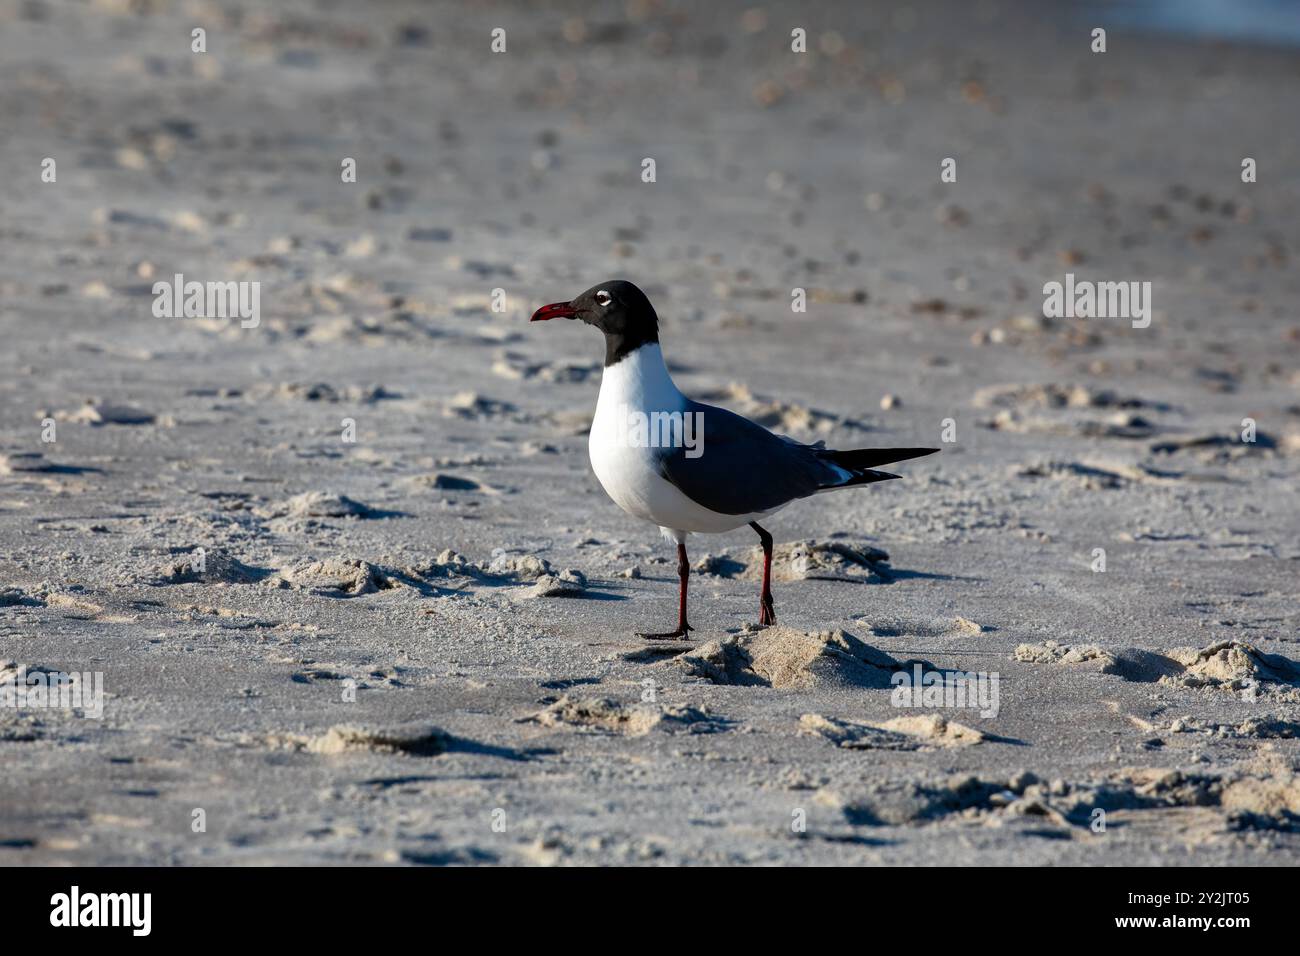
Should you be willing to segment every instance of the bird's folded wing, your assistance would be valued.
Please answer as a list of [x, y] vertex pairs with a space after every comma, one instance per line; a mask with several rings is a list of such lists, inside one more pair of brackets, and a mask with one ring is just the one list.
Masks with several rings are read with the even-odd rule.
[[696, 503], [716, 513], [734, 515], [756, 514], [770, 511], [793, 500], [811, 495], [836, 477], [834, 468], [818, 458], [811, 448], [780, 436], [726, 409], [690, 402], [688, 411], [695, 414], [697, 447], [693, 450], [686, 448], [664, 448], [659, 467], [663, 476]]

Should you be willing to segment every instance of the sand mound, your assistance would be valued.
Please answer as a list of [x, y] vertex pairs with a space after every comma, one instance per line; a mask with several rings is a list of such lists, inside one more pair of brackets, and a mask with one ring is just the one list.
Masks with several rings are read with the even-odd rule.
[[892, 623], [874, 623], [869, 630], [874, 637], [900, 637], [905, 636], [928, 637], [945, 637], [970, 636], [988, 633], [997, 630], [995, 626], [983, 624], [962, 616], [950, 618], [939, 616], [925, 621], [897, 619]]
[[478, 491], [487, 491], [492, 490], [477, 481], [441, 472], [432, 472], [423, 474], [415, 475], [403, 479], [404, 483], [415, 488], [423, 490], [473, 492]]
[[450, 743], [448, 734], [436, 727], [421, 722], [378, 728], [368, 728], [346, 725], [334, 725], [323, 735], [307, 738], [293, 738], [291, 742], [301, 744], [300, 748], [309, 752], [328, 755], [355, 752], [400, 753], [415, 756], [435, 756], [446, 751]]
[[1080, 819], [1093, 808], [1099, 807], [1107, 811], [1129, 809], [1138, 810], [1177, 807], [1203, 807], [1219, 811], [1231, 829], [1296, 829], [1300, 824], [1300, 778], [1291, 772], [1215, 776], [1183, 773], [1174, 769], [1122, 769], [1098, 785], [1079, 788], [1080, 802], [1071, 812], [1072, 819]]
[[556, 574], [547, 574], [539, 577], [525, 595], [529, 598], [580, 597], [586, 592], [587, 582], [585, 576], [580, 572], [570, 569], [565, 569]]
[[946, 747], [962, 747], [980, 743], [985, 740], [984, 733], [936, 714], [918, 714], [897, 717], [885, 722], [881, 725], [882, 729], [892, 732], [901, 733], [926, 743]]
[[[806, 540], [775, 544], [773, 553], [772, 576], [774, 581], [828, 580], [839, 581], [882, 581], [891, 579], [888, 553], [864, 542]], [[735, 556], [726, 553], [705, 555], [695, 562], [693, 569], [697, 572], [723, 577], [757, 581], [761, 579], [763, 560], [761, 547], [752, 547]]]
[[805, 633], [784, 627], [772, 627], [753, 633], [736, 635], [705, 644], [675, 659], [689, 677], [701, 678], [716, 684], [766, 686], [781, 689], [805, 689], [823, 685], [880, 688], [890, 687], [890, 674], [904, 665], [842, 630], [816, 633]]
[[1052, 810], [1041, 802], [1036, 794], [1026, 794], [1029, 787], [1037, 784], [1036, 778], [1027, 774], [1013, 780], [1000, 779], [988, 780], [970, 776], [955, 777], [935, 782], [889, 782], [872, 785], [849, 796], [835, 789], [824, 789], [818, 792], [817, 799], [840, 809], [848, 822], [855, 825], [876, 826], [932, 823], [954, 815], [964, 819], [974, 819], [986, 814], [1005, 811], [1018, 815], [1054, 816]]
[[1300, 776], [1288, 773], [1264, 777], [1246, 777], [1227, 784], [1220, 793], [1218, 804], [1228, 812], [1232, 824], [1239, 829], [1300, 829]]
[[73, 411], [56, 413], [56, 419], [70, 422], [97, 426], [110, 424], [121, 425], [140, 425], [153, 424], [156, 418], [152, 413], [127, 405], [120, 405], [97, 402], [90, 402]]
[[317, 490], [313, 490], [291, 497], [277, 509], [278, 516], [299, 517], [362, 517], [371, 513], [372, 509], [362, 503], [342, 495]]
[[160, 585], [188, 583], [213, 583], [246, 584], [258, 582], [272, 572], [245, 564], [233, 557], [219, 552], [205, 553], [201, 558], [195, 553], [181, 555], [163, 563], [157, 570], [157, 576], [152, 583]]
[[1200, 649], [1190, 648], [1174, 650], [1168, 655], [1185, 669], [1181, 674], [1166, 679], [1166, 682], [1186, 687], [1224, 687], [1235, 691], [1249, 686], [1248, 681], [1290, 684], [1300, 683], [1300, 668], [1293, 662], [1277, 655], [1264, 654], [1252, 645], [1239, 641], [1229, 640], [1216, 643]]
[[641, 736], [656, 730], [672, 733], [684, 732], [691, 733], [710, 732], [717, 729], [717, 723], [707, 711], [684, 705], [641, 703], [629, 706], [608, 698], [580, 699], [564, 696], [537, 713], [524, 718], [522, 722], [533, 722], [548, 727], [577, 727], [630, 736]]
[[972, 404], [977, 408], [1030, 406], [1048, 408], [1136, 408], [1160, 405], [1135, 397], [1122, 397], [1108, 389], [1097, 389], [1086, 385], [1032, 384], [1004, 384], [981, 388], [973, 395]]
[[280, 573], [284, 586], [357, 594], [406, 586], [424, 589], [431, 583], [441, 587], [452, 587], [447, 579], [463, 579], [455, 588], [459, 590], [472, 583], [492, 586], [515, 585], [533, 585], [514, 594], [516, 598], [578, 597], [584, 594], [588, 585], [585, 575], [573, 569], [554, 569], [546, 560], [533, 555], [508, 554], [502, 549], [495, 549], [491, 560], [474, 562], [447, 548], [434, 558], [393, 567], [372, 565], [364, 561], [336, 558], [301, 564]]
[[1300, 737], [1300, 724], [1271, 714], [1247, 718], [1239, 723], [1221, 723], [1217, 721], [1194, 718], [1178, 718], [1168, 726], [1168, 733], [1193, 733], [1225, 739], [1288, 739]]
[[1279, 718], [1274, 715], [1267, 715], [1248, 718], [1235, 728], [1236, 735], [1243, 738], [1270, 739], [1287, 739], [1300, 737], [1300, 723]]
[[1296, 829], [1300, 824], [1300, 778], [1290, 772], [1220, 776], [1150, 768], [1124, 768], [1099, 779], [1074, 784], [1059, 780], [1047, 783], [1026, 772], [1007, 779], [961, 776], [935, 781], [883, 782], [849, 793], [830, 787], [818, 791], [818, 801], [839, 808], [850, 824], [867, 826], [932, 824], [949, 820], [991, 822], [1017, 817], [1044, 818], [1064, 828], [1088, 829], [1100, 809], [1105, 815], [1192, 808], [1204, 809], [1214, 829]]
[[1034, 644], [1019, 644], [1013, 654], [1015, 660], [1026, 663], [1043, 664], [1077, 664], [1091, 662], [1098, 662], [1103, 666], [1113, 664], [1115, 660], [1113, 656], [1095, 645], [1072, 646], [1048, 640]]
[[[773, 576], [779, 581], [806, 580], [860, 581], [873, 580], [889, 580], [891, 576], [887, 565], [889, 554], [868, 544], [835, 541], [827, 542], [809, 540], [780, 545], [774, 549]], [[761, 548], [752, 551], [749, 572], [756, 580], [762, 574]]]
[[[747, 565], [724, 554], [715, 555], [707, 552], [692, 564], [692, 573], [709, 575], [726, 578], [734, 578], [740, 576], [746, 571]], [[761, 551], [758, 559], [761, 563]]]
[[443, 412], [444, 417], [461, 419], [468, 421], [497, 419], [509, 416], [517, 409], [509, 403], [485, 397], [471, 390], [458, 393], [444, 403]]
[[450, 549], [445, 549], [435, 557], [428, 561], [411, 566], [408, 571], [413, 577], [424, 579], [466, 578], [476, 576], [480, 569], [460, 554]]
[[1099, 419], [1076, 419], [1027, 414], [1015, 409], [1002, 409], [992, 418], [979, 421], [980, 427], [1019, 434], [1040, 434], [1080, 438], [1114, 438], [1139, 440], [1151, 437], [1159, 430], [1154, 423], [1139, 415], [1128, 412], [1117, 412]]
[[583, 595], [587, 588], [587, 579], [581, 572], [568, 568], [557, 571], [545, 560], [532, 555], [511, 555], [497, 548], [489, 562], [477, 566], [482, 574], [494, 578], [502, 578], [523, 583], [532, 582], [532, 586], [522, 595], [526, 598], [578, 597]]
[[338, 403], [342, 402], [364, 404], [401, 397], [377, 384], [336, 387], [324, 382], [282, 382], [275, 385], [263, 384], [249, 390], [246, 395], [251, 401], [269, 398], [281, 400]]
[[806, 736], [818, 736], [830, 741], [840, 747], [846, 749], [919, 750], [921, 746], [919, 741], [900, 732], [884, 730], [877, 726], [815, 714], [805, 714], [800, 717], [799, 734]]
[[981, 732], [934, 714], [909, 715], [896, 718], [879, 725], [867, 724], [827, 717], [816, 714], [805, 714], [800, 719], [800, 733], [824, 737], [844, 749], [922, 750], [937, 747], [960, 747], [980, 743], [985, 739]]
[[1016, 660], [1028, 663], [1073, 664], [1098, 663], [1102, 673], [1117, 675], [1129, 681], [1144, 683], [1159, 683], [1188, 688], [1213, 687], [1236, 691], [1273, 685], [1273, 690], [1300, 686], [1300, 666], [1287, 658], [1263, 653], [1248, 643], [1228, 639], [1202, 648], [1181, 648], [1163, 654], [1136, 648], [1125, 648], [1110, 652], [1093, 645], [1071, 646], [1051, 641], [1018, 645], [1014, 655]]
[[301, 563], [280, 572], [280, 578], [284, 586], [326, 594], [333, 592], [354, 596], [393, 588], [396, 584], [387, 573], [363, 560], [355, 559], [327, 558], [323, 560]]
[[65, 616], [75, 618], [90, 619], [104, 611], [104, 607], [79, 596], [78, 589], [74, 589], [74, 593], [53, 591], [45, 592], [44, 599], [48, 607], [61, 609], [67, 612]]
[[548, 562], [533, 555], [511, 555], [499, 549], [494, 551], [490, 561], [481, 566], [481, 570], [488, 575], [511, 578], [521, 581], [534, 581], [544, 576], [554, 573]]

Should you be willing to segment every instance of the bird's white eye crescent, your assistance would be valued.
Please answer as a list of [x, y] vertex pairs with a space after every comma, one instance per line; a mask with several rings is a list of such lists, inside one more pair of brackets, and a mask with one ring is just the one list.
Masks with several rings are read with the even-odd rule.
[[602, 307], [606, 307], [612, 302], [612, 296], [604, 290], [601, 290], [596, 293], [595, 298], [596, 303]]

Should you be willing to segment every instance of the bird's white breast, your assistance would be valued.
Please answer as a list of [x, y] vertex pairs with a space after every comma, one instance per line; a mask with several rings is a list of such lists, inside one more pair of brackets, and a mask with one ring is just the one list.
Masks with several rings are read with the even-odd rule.
[[[610, 498], [628, 513], [673, 531], [716, 533], [734, 529], [762, 515], [723, 515], [699, 506], [661, 475], [658, 460], [665, 450], [640, 441], [630, 419], [634, 412], [649, 416], [656, 412], [684, 414], [688, 407], [686, 398], [675, 386], [666, 368], [658, 343], [643, 345], [612, 366], [605, 367], [589, 440], [589, 456], [595, 474]], [[701, 451], [708, 455], [707, 443]]]

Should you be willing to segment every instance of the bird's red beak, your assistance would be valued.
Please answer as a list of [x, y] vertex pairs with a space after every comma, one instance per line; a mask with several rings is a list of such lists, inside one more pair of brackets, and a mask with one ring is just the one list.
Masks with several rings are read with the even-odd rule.
[[569, 302], [562, 302], [545, 305], [536, 311], [532, 316], [530, 321], [543, 321], [558, 318], [573, 318], [577, 316], [577, 310]]

